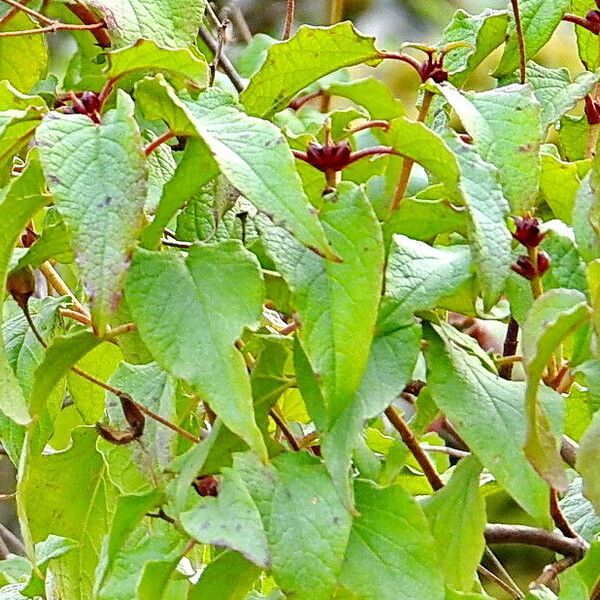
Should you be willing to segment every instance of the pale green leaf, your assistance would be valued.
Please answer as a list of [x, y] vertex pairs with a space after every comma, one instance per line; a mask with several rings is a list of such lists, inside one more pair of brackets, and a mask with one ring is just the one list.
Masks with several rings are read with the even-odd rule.
[[[223, 552], [203, 570], [200, 580], [190, 590], [187, 600], [205, 600], [209, 598], [213, 600], [244, 600], [252, 585], [259, 575], [260, 569], [246, 559], [241, 554], [234, 552]], [[234, 572], [236, 577], [231, 577]]]
[[253, 457], [246, 455], [235, 455], [234, 467], [244, 481], [261, 514], [272, 556], [272, 573], [277, 583], [284, 592], [300, 600], [328, 600], [332, 597], [343, 562], [352, 523], [351, 515], [344, 507], [323, 465], [315, 458], [305, 453], [285, 453], [275, 459], [270, 466], [260, 466]]
[[563, 161], [552, 154], [542, 153], [541, 160], [540, 190], [545, 200], [552, 210], [555, 216], [570, 225], [578, 216], [573, 210], [575, 200], [581, 184], [577, 164]]
[[508, 18], [506, 11], [488, 9], [481, 13], [476, 15], [469, 14], [460, 8], [454, 15], [452, 20], [446, 28], [439, 44], [440, 49], [449, 44], [459, 42], [468, 44], [468, 46], [455, 49], [446, 56], [444, 64], [450, 75], [450, 81], [456, 86], [461, 88], [473, 71], [501, 44], [505, 41]]
[[[31, 34], [8, 37], [0, 37], [0, 80], [6, 80], [22, 92], [29, 92], [34, 85], [43, 78], [47, 68], [48, 54], [45, 37], [39, 34]], [[0, 27], [0, 32], [26, 30], [34, 29], [35, 25], [31, 18], [19, 10], [12, 18]]]
[[263, 293], [263, 284], [258, 262], [238, 242], [232, 241], [215, 245], [197, 246], [191, 249], [185, 262], [178, 255], [140, 250], [135, 255], [129, 274], [126, 287], [127, 301], [142, 339], [159, 364], [173, 375], [191, 384], [223, 420], [227, 427], [241, 437], [264, 458], [266, 454], [263, 438], [254, 421], [250, 384], [244, 360], [234, 344], [245, 326], [253, 325], [260, 318]]
[[235, 188], [261, 211], [265, 212], [277, 224], [284, 226], [305, 244], [321, 254], [334, 258], [313, 210], [309, 203], [295, 168], [293, 156], [283, 135], [274, 125], [243, 113], [233, 97], [214, 87], [203, 94], [195, 101], [178, 97], [173, 89], [159, 77], [153, 80], [144, 80], [136, 87], [136, 97], [143, 107], [148, 118], [166, 120], [172, 133], [200, 137], [203, 141], [221, 172]]
[[291, 39], [272, 45], [262, 66], [252, 77], [248, 86], [241, 95], [240, 99], [250, 114], [263, 117], [269, 117], [286, 106], [295, 95], [309, 85], [322, 77], [342, 68], [364, 63], [374, 66], [381, 60], [373, 38], [362, 35], [354, 27], [352, 23], [347, 21], [328, 27], [301, 26]]
[[385, 296], [379, 327], [384, 328], [388, 322], [395, 326], [411, 323], [414, 319], [414, 312], [435, 308], [439, 300], [454, 293], [458, 288], [472, 277], [471, 254], [468, 247], [464, 245], [437, 248], [402, 235], [394, 235], [387, 263]]
[[[565, 68], [555, 69], [547, 68], [532, 61], [527, 64], [527, 82], [532, 86], [534, 94], [541, 106], [541, 119], [543, 131], [547, 134], [548, 128], [556, 123], [581, 100], [593, 90], [599, 78], [598, 74], [587, 72], [581, 73], [572, 82], [569, 71]], [[507, 78], [507, 82], [516, 83], [518, 80], [517, 75]]]
[[589, 542], [593, 541], [600, 532], [600, 515], [594, 510], [594, 506], [583, 496], [583, 481], [582, 477], [575, 477], [570, 484], [567, 492], [563, 498], [559, 502], [561, 509], [567, 520], [576, 532]]
[[[577, 37], [577, 43], [579, 52], [579, 56], [586, 69], [593, 72], [600, 66], [598, 61], [599, 57], [598, 36], [582, 27], [573, 26]], [[596, 10], [597, 6], [594, 0], [571, 0], [571, 11], [575, 14], [584, 17], [591, 10]]]
[[456, 590], [468, 592], [473, 588], [477, 570], [485, 548], [484, 531], [486, 520], [485, 502], [479, 487], [480, 463], [473, 457], [468, 457], [458, 463], [448, 484], [424, 502], [423, 508], [430, 524], [433, 536], [440, 548], [439, 558], [446, 583]]
[[141, 39], [131, 46], [113, 51], [108, 53], [107, 57], [109, 67], [107, 71], [107, 76], [112, 79], [120, 78], [136, 72], [163, 72], [185, 85], [196, 88], [205, 88], [208, 84], [208, 66], [203, 55], [193, 46], [177, 49], [163, 48], [155, 42]]
[[[77, 429], [73, 435], [73, 446], [67, 451], [45, 456], [29, 456], [21, 475], [18, 489], [22, 503], [20, 514], [22, 531], [27, 531], [34, 542], [41, 542], [51, 534], [62, 536], [77, 541], [78, 547], [53, 562], [52, 572], [56, 577], [61, 598], [68, 600], [88, 600], [92, 597], [92, 585], [103, 538], [109, 528], [112, 505], [111, 495], [103, 479], [104, 467], [102, 459], [95, 447], [97, 435], [94, 429]], [[45, 490], [43, 503], [39, 498], [40, 489]]]
[[[295, 306], [302, 326], [298, 334], [313, 371], [317, 375], [325, 397], [329, 423], [333, 424], [346, 406], [352, 401], [361, 381], [367, 362], [375, 325], [381, 289], [383, 264], [383, 249], [381, 229], [363, 192], [353, 184], [345, 182], [338, 187], [337, 196], [326, 203], [321, 210], [321, 220], [335, 251], [342, 259], [341, 263], [326, 261], [307, 251], [282, 229], [273, 227], [264, 220], [260, 225], [266, 247], [294, 295]], [[347, 342], [348, 338], [354, 340], [350, 346]]]
[[117, 500], [110, 528], [104, 539], [95, 578], [94, 587], [96, 593], [101, 589], [127, 539], [143, 518], [149, 512], [159, 504], [162, 496], [159, 491], [154, 490], [145, 494], [120, 496]]
[[[554, 31], [560, 23], [562, 18], [571, 5], [571, 0], [519, 0], [522, 26], [527, 59], [531, 58], [548, 42]], [[508, 39], [502, 59], [493, 76], [498, 77], [512, 73], [519, 65], [519, 46], [517, 38], [515, 20], [512, 14], [508, 29]]]
[[[21, 176], [15, 179], [0, 203], [0, 257], [0, 299], [4, 299], [7, 273], [10, 257], [19, 237], [34, 214], [43, 207], [46, 201], [42, 194], [41, 183], [41, 174], [38, 162], [32, 162]], [[0, 389], [4, 390], [0, 396], [0, 409], [2, 413], [17, 423], [26, 424], [29, 420], [29, 412], [22, 392], [13, 371], [7, 361], [6, 353], [3, 340], [0, 338]], [[0, 326], [2, 323], [3, 311], [0, 311]]]
[[359, 481], [355, 483], [356, 506], [360, 516], [355, 517], [339, 581], [342, 588], [350, 593], [350, 597], [365, 600], [412, 600], [425, 597], [429, 600], [441, 600], [445, 599], [444, 586], [438, 562], [433, 538], [422, 510], [412, 497], [397, 484], [383, 489], [365, 481]]
[[190, 509], [179, 516], [182, 527], [193, 538], [202, 543], [228, 548], [239, 552], [254, 564], [264, 568], [269, 568], [271, 559], [266, 536], [258, 509], [240, 476], [234, 469], [224, 469], [219, 484], [219, 493], [217, 498], [207, 497], [199, 499]]
[[115, 47], [124, 47], [135, 43], [140, 39], [150, 40], [164, 48], [185, 48], [194, 43], [203, 17], [206, 5], [205, 0], [153, 0], [149, 2], [145, 0], [89, 0], [89, 5], [96, 9], [105, 20]]
[[51, 113], [38, 128], [36, 139], [47, 182], [59, 211], [71, 233], [76, 254], [91, 304], [92, 319], [96, 330], [103, 334], [119, 303], [125, 271], [142, 224], [144, 203], [146, 198], [148, 173], [138, 128], [133, 116], [133, 103], [127, 95], [120, 93], [116, 109], [105, 114], [102, 124], [98, 125], [85, 116]]
[[512, 209], [518, 212], [531, 207], [535, 200], [539, 186], [540, 162], [539, 151], [542, 140], [541, 108], [530, 86], [510, 85], [490, 91], [461, 93], [449, 84], [442, 84], [438, 88], [455, 111], [473, 140], [483, 159], [498, 168], [503, 189]]
[[552, 431], [548, 418], [538, 400], [538, 393], [542, 376], [554, 353], [563, 340], [589, 319], [591, 311], [583, 294], [577, 290], [555, 289], [547, 292], [535, 300], [523, 327], [523, 346], [524, 364], [527, 375], [526, 402], [527, 435], [525, 447], [526, 454], [536, 469], [555, 489], [566, 490], [568, 485], [560, 452], [560, 444]]
[[525, 441], [526, 430], [524, 404], [525, 387], [523, 383], [504, 380], [484, 368], [478, 359], [446, 341], [430, 328], [425, 328], [425, 338], [430, 343], [425, 354], [428, 368], [428, 387], [435, 402], [453, 424], [483, 465], [489, 469], [503, 488], [528, 512], [542, 523], [548, 523], [548, 488], [527, 460], [522, 448]]

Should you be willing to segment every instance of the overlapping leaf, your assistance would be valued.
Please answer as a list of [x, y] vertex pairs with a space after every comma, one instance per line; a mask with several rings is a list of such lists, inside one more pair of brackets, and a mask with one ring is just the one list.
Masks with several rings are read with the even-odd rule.
[[119, 305], [124, 276], [143, 221], [143, 212], [147, 191], [148, 174], [138, 127], [133, 117], [133, 103], [129, 97], [120, 93], [116, 109], [105, 114], [102, 124], [98, 125], [85, 116], [51, 113], [37, 130], [36, 139], [45, 176], [55, 202], [71, 233], [77, 259], [91, 303], [92, 320], [97, 331], [103, 333]]

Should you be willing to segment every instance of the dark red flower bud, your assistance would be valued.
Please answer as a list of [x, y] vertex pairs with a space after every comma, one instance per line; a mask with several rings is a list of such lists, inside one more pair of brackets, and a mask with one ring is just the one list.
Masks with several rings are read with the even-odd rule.
[[589, 125], [595, 125], [600, 124], [600, 106], [589, 94], [585, 98], [585, 114]]
[[6, 288], [18, 305], [22, 308], [26, 306], [30, 297], [32, 296], [35, 291], [35, 280], [33, 271], [30, 267], [26, 267], [10, 274], [7, 279]]
[[333, 171], [337, 172], [342, 170], [350, 164], [351, 147], [348, 141], [344, 141], [335, 144], [323, 146], [319, 144], [313, 143], [309, 144], [307, 151], [307, 162], [319, 170], [323, 172]]
[[99, 99], [97, 94], [91, 91], [86, 91], [82, 93], [80, 100], [82, 104], [86, 109], [88, 114], [96, 113], [100, 108], [100, 104]]
[[514, 218], [516, 229], [512, 236], [516, 240], [524, 246], [528, 248], [534, 248], [540, 245], [545, 235], [540, 230], [541, 221], [533, 216], [527, 216], [525, 217], [516, 217]]
[[590, 24], [595, 25], [600, 25], [600, 11], [598, 10], [591, 10], [586, 14], [585, 18]]
[[437, 83], [442, 83], [448, 81], [449, 77], [449, 72], [441, 66], [434, 66], [429, 73], [425, 80], [430, 79]]
[[536, 268], [527, 256], [522, 255], [518, 257], [517, 261], [511, 265], [511, 269], [516, 273], [529, 280], [533, 279], [538, 274]]
[[37, 236], [31, 228], [27, 227], [25, 231], [21, 236], [20, 240], [24, 248], [28, 248], [32, 246], [35, 242], [37, 240]]
[[540, 251], [538, 255], [537, 266], [538, 275], [542, 276], [546, 273], [549, 268], [551, 263], [549, 255], [544, 251]]
[[214, 497], [218, 496], [218, 492], [219, 482], [216, 477], [211, 475], [197, 477], [192, 484], [194, 488], [199, 495], [203, 497], [210, 496]]

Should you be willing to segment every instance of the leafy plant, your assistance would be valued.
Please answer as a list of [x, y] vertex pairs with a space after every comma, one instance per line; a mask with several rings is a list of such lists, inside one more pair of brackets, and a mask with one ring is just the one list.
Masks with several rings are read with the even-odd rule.
[[[340, 17], [344, 2], [331, 2], [332, 26], [294, 28], [295, 1], [288, 0], [282, 42], [259, 33], [232, 62], [224, 51], [225, 26], [206, 2], [187, 0], [0, 1], [0, 270], [4, 303], [0, 318], [0, 437], [6, 454], [18, 469], [16, 497], [22, 540], [1, 530], [0, 598], [187, 600], [363, 599], [600, 598], [600, 317], [600, 165], [597, 150], [600, 127], [600, 1], [511, 0], [505, 9], [471, 15], [459, 9], [436, 45], [409, 44], [387, 52]], [[375, 75], [357, 79], [350, 67], [374, 68], [384, 62], [415, 69], [421, 80], [415, 118]], [[576, 75], [534, 62], [562, 20], [573, 23], [583, 69]], [[525, 592], [492, 553], [496, 544], [519, 544], [528, 560], [539, 547], [554, 553]], [[464, 90], [474, 71], [501, 46], [492, 90]], [[514, 501], [511, 523], [493, 523], [492, 500]]]

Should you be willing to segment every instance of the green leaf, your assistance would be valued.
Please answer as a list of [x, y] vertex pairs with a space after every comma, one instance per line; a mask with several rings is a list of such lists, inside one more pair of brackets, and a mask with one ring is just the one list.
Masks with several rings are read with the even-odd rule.
[[415, 312], [435, 308], [441, 299], [452, 294], [472, 277], [471, 268], [471, 254], [467, 246], [461, 245], [437, 248], [401, 235], [394, 235], [387, 263], [385, 297], [379, 324], [379, 329], [385, 329], [388, 322], [393, 327], [413, 322]]
[[188, 511], [181, 514], [179, 518], [182, 526], [189, 535], [199, 542], [227, 548], [240, 552], [246, 559], [263, 568], [270, 567], [271, 558], [265, 533], [259, 512], [239, 474], [231, 469], [224, 469], [219, 484], [219, 493], [217, 498], [206, 497], [201, 499]]
[[142, 225], [143, 211], [147, 190], [148, 173], [138, 128], [133, 116], [133, 103], [128, 96], [120, 92], [116, 109], [105, 114], [102, 124], [98, 125], [85, 116], [51, 113], [38, 128], [36, 139], [45, 176], [57, 207], [71, 233], [77, 258], [91, 303], [91, 312], [95, 331], [104, 333], [119, 304], [124, 277], [136, 239]]
[[[62, 536], [77, 541], [77, 547], [55, 561], [52, 570], [57, 579], [59, 594], [66, 600], [81, 600], [92, 597], [92, 586], [103, 537], [109, 529], [112, 498], [103, 478], [104, 468], [102, 459], [95, 447], [97, 436], [95, 429], [77, 429], [73, 435], [73, 446], [67, 451], [44, 456], [30, 457], [20, 478], [17, 490], [22, 501], [20, 521], [22, 531], [30, 533], [33, 542], [41, 542], [51, 534]], [[44, 501], [40, 503], [39, 494], [40, 489], [45, 489]]]
[[525, 387], [523, 383], [503, 380], [483, 367], [478, 359], [440, 337], [441, 330], [425, 327], [424, 332], [429, 345], [425, 353], [428, 369], [428, 387], [435, 402], [451, 421], [482, 464], [490, 470], [500, 484], [521, 506], [541, 523], [548, 523], [548, 489], [526, 458], [522, 448], [526, 432], [524, 404]]
[[[527, 59], [534, 57], [541, 48], [548, 42], [564, 15], [570, 7], [572, 0], [520, 0], [519, 3], [526, 54]], [[508, 26], [508, 39], [505, 50], [500, 63], [493, 76], [498, 77], [512, 73], [519, 65], [519, 46], [517, 38], [514, 14]]]
[[[343, 506], [331, 480], [322, 464], [315, 458], [305, 453], [284, 453], [273, 461], [271, 466], [260, 466], [252, 456], [239, 454], [234, 457], [234, 467], [244, 481], [261, 514], [272, 556], [272, 574], [283, 592], [299, 599], [329, 600], [332, 596], [342, 564], [352, 524], [350, 514]], [[318, 556], [318, 560], [306, 559]]]
[[[101, 419], [105, 409], [105, 390], [74, 372], [69, 370], [66, 375], [69, 393], [78, 412], [81, 416], [85, 424], [94, 424]], [[79, 360], [77, 366], [85, 372], [102, 381], [107, 381], [116, 369], [118, 364], [123, 360], [123, 355], [118, 346], [110, 343], [99, 344]]]
[[[208, 597], [212, 600], [244, 600], [253, 583], [259, 577], [260, 569], [236, 552], [224, 552], [206, 566], [197, 584], [191, 588], [187, 600], [204, 600]], [[234, 572], [236, 577], [231, 577]]]
[[[574, 27], [577, 38], [577, 43], [579, 52], [579, 56], [586, 69], [593, 72], [600, 66], [598, 60], [599, 55], [598, 40], [598, 36], [582, 27], [576, 26]], [[571, 9], [574, 14], [584, 17], [591, 10], [596, 10], [597, 6], [594, 0], [571, 0]]]
[[39, 415], [43, 412], [47, 398], [58, 383], [80, 359], [103, 342], [87, 330], [82, 330], [74, 334], [56, 337], [49, 346], [43, 361], [36, 370], [30, 400], [31, 415]]
[[393, 121], [391, 131], [393, 148], [404, 156], [413, 159], [435, 175], [443, 182], [451, 198], [466, 205], [469, 221], [467, 232], [472, 248], [474, 260], [484, 298], [485, 307], [489, 308], [496, 302], [503, 288], [512, 261], [510, 248], [511, 238], [505, 223], [508, 207], [498, 180], [498, 174], [491, 164], [486, 163], [472, 148], [449, 135], [443, 139], [421, 123], [402, 118]]
[[[102, 440], [98, 441], [98, 448], [104, 457], [108, 472], [108, 476], [121, 493], [130, 495], [139, 494], [148, 490], [164, 480], [163, 471], [170, 466], [176, 453], [177, 440], [175, 432], [152, 419], [147, 419], [145, 424], [142, 443], [118, 446]], [[129, 394], [133, 400], [174, 423], [179, 422], [176, 412], [175, 383], [171, 377], [154, 363], [145, 365], [132, 365], [121, 363], [108, 382], [113, 386]], [[106, 401], [106, 411], [110, 424], [119, 430], [126, 430], [129, 426], [123, 414], [120, 401], [113, 394], [108, 394]]]
[[579, 171], [576, 163], [563, 161], [552, 154], [542, 153], [541, 160], [540, 190], [546, 202], [550, 207], [557, 218], [568, 224], [572, 223], [577, 214], [573, 212], [576, 197], [581, 184], [579, 177]]
[[598, 199], [598, 180], [594, 171], [591, 171], [583, 180], [575, 199], [575, 203], [573, 209], [573, 227], [578, 247], [582, 257], [588, 262], [600, 258], [600, 241], [599, 237], [600, 217]]
[[[30, 34], [10, 37], [0, 37], [0, 80], [6, 80], [22, 92], [29, 92], [34, 85], [43, 77], [46, 71], [48, 62], [48, 51], [44, 35]], [[16, 15], [0, 27], [0, 33], [5, 32], [35, 29], [35, 24], [24, 12], [18, 11]]]
[[[165, 228], [169, 226], [172, 219], [180, 208], [206, 185], [217, 177], [219, 173], [217, 165], [211, 163], [210, 157], [203, 141], [197, 138], [187, 140], [185, 150], [170, 180], [164, 184], [158, 205], [155, 209], [154, 219], [143, 231], [140, 242], [142, 246], [148, 249], [155, 249], [159, 246]], [[198, 163], [204, 163], [204, 169], [198, 169]]]
[[[293, 156], [283, 136], [277, 127], [267, 122], [245, 115], [231, 96], [213, 87], [194, 101], [181, 98], [158, 76], [155, 80], [144, 80], [136, 87], [136, 97], [143, 107], [147, 117], [153, 119], [164, 119], [173, 133], [200, 137], [203, 141], [221, 172], [235, 188], [261, 211], [269, 215], [276, 223], [284, 226], [306, 245], [329, 258], [334, 258], [312, 208], [309, 203], [295, 168]], [[277, 173], [277, 180], [273, 182], [273, 173]]]
[[332, 95], [348, 99], [356, 104], [365, 108], [369, 113], [372, 119], [378, 119], [389, 120], [405, 115], [405, 110], [401, 101], [397, 99], [386, 85], [377, 79], [370, 77], [368, 78], [358, 79], [346, 82], [341, 82], [335, 81], [322, 86], [323, 91]]
[[[587, 542], [592, 542], [600, 532], [600, 516], [596, 513], [592, 504], [583, 496], [583, 481], [582, 477], [576, 477], [570, 484], [566, 494], [559, 503], [562, 511], [568, 521], [576, 532], [584, 538]], [[587, 459], [582, 459], [585, 463]]]
[[135, 72], [161, 72], [171, 76], [179, 83], [198, 89], [202, 89], [208, 86], [208, 66], [203, 55], [193, 46], [178, 49], [162, 48], [156, 42], [143, 39], [139, 39], [131, 46], [107, 53], [109, 67], [106, 75], [111, 79], [117, 79]]
[[8, 182], [12, 169], [14, 157], [22, 153], [33, 135], [41, 120], [42, 115], [46, 109], [44, 101], [38, 96], [29, 96], [22, 94], [7, 81], [0, 81], [0, 187]]
[[428, 241], [433, 239], [438, 235], [445, 233], [457, 232], [466, 233], [468, 217], [463, 208], [455, 206], [449, 201], [445, 199], [439, 200], [430, 200], [417, 197], [403, 199], [399, 207], [383, 225], [386, 248], [390, 245], [393, 234], [402, 234], [415, 240]]
[[94, 586], [96, 594], [102, 587], [127, 539], [147, 513], [157, 506], [160, 502], [162, 495], [157, 489], [145, 494], [121, 496], [117, 499], [110, 529], [104, 539], [95, 578]]
[[493, 90], [477, 93], [472, 92], [462, 93], [449, 84], [441, 84], [438, 88], [455, 111], [473, 140], [483, 159], [498, 168], [503, 189], [513, 211], [520, 212], [532, 206], [535, 200], [539, 186], [540, 160], [539, 151], [542, 140], [541, 115], [541, 108], [530, 86], [510, 85]]
[[165, 48], [186, 48], [194, 43], [203, 17], [206, 5], [205, 0], [154, 0], [150, 2], [143, 0], [90, 0], [89, 5], [97, 10], [106, 22], [114, 46], [119, 48], [134, 44], [140, 39], [146, 39], [154, 42], [159, 46]]
[[324, 392], [329, 425], [333, 424], [347, 405], [352, 401], [361, 381], [367, 362], [376, 320], [381, 288], [384, 257], [381, 230], [373, 212], [361, 189], [350, 183], [344, 182], [338, 188], [337, 196], [326, 203], [321, 210], [321, 220], [335, 251], [342, 259], [341, 263], [326, 261], [307, 251], [282, 229], [271, 226], [263, 220], [260, 225], [266, 247], [293, 293], [301, 326], [298, 337]]
[[178, 255], [138, 250], [130, 269], [126, 287], [127, 301], [142, 339], [159, 364], [173, 375], [191, 384], [211, 406], [229, 428], [243, 439], [265, 459], [266, 453], [264, 442], [254, 420], [250, 384], [243, 358], [233, 345], [244, 327], [255, 324], [260, 317], [264, 289], [258, 262], [239, 242], [232, 241], [210, 246], [198, 246], [191, 248], [185, 263]]
[[472, 590], [479, 564], [485, 547], [484, 530], [486, 523], [485, 501], [479, 487], [480, 463], [473, 457], [469, 457], [459, 462], [448, 484], [424, 502], [423, 508], [430, 524], [433, 536], [440, 548], [439, 558], [446, 583], [456, 590], [468, 592]]
[[[46, 202], [41, 190], [42, 180], [38, 162], [32, 162], [21, 176], [13, 180], [11, 187], [7, 191], [5, 196], [0, 202], [0, 222], [2, 226], [0, 230], [0, 299], [4, 300], [7, 271], [13, 248], [29, 221], [37, 211], [41, 209]], [[0, 409], [2, 413], [17, 423], [26, 425], [29, 421], [29, 412], [22, 392], [13, 371], [7, 361], [6, 353], [3, 340], [0, 338], [0, 389], [4, 390], [0, 396]], [[0, 311], [0, 325], [2, 325], [3, 311]]]
[[[534, 94], [542, 107], [541, 119], [543, 131], [546, 135], [549, 128], [556, 123], [581, 100], [593, 90], [599, 78], [598, 74], [583, 71], [572, 83], [570, 73], [566, 68], [554, 69], [544, 67], [532, 61], [527, 64], [527, 82], [532, 86]], [[506, 82], [516, 83], [519, 79], [515, 76], [508, 77]]]
[[445, 598], [444, 587], [432, 536], [422, 510], [412, 497], [398, 485], [380, 489], [367, 481], [357, 481], [355, 485], [356, 506], [360, 516], [355, 517], [339, 581], [343, 590], [349, 592], [351, 597], [366, 600], [413, 600], [417, 598], [427, 598], [431, 600], [441, 600]]
[[446, 28], [438, 46], [442, 48], [448, 44], [459, 42], [468, 43], [468, 47], [456, 48], [445, 57], [444, 65], [450, 75], [450, 82], [457, 87], [461, 87], [477, 67], [501, 44], [505, 41], [508, 18], [506, 11], [488, 9], [478, 15], [471, 15], [460, 8], [454, 15], [452, 20]]
[[560, 453], [560, 444], [552, 431], [548, 418], [538, 400], [538, 392], [542, 376], [554, 353], [566, 336], [573, 332], [589, 319], [591, 311], [583, 294], [577, 290], [555, 289], [547, 292], [535, 300], [523, 327], [523, 346], [524, 364], [527, 375], [526, 402], [527, 436], [525, 446], [526, 454], [538, 472], [556, 489], [564, 491], [568, 488], [563, 462]]
[[29, 266], [33, 268], [37, 268], [45, 261], [51, 259], [64, 264], [72, 263], [74, 260], [74, 254], [71, 248], [69, 233], [63, 221], [59, 221], [45, 226], [39, 237], [20, 259], [13, 270], [16, 271]]
[[593, 505], [597, 513], [600, 513], [600, 479], [598, 473], [598, 460], [600, 460], [600, 414], [598, 411], [594, 416], [592, 423], [582, 438], [577, 456], [577, 469], [581, 474], [583, 481], [583, 494]]
[[315, 81], [339, 69], [364, 63], [374, 66], [381, 60], [373, 38], [360, 34], [350, 22], [344, 22], [328, 27], [301, 26], [291, 39], [275, 44], [269, 48], [266, 59], [259, 70], [253, 75], [248, 86], [240, 97], [249, 114], [267, 118], [285, 107], [296, 94]]
[[475, 267], [482, 290], [484, 309], [489, 310], [499, 299], [510, 270], [512, 261], [511, 246], [512, 239], [506, 225], [506, 219], [509, 211], [509, 207], [500, 185], [498, 171], [489, 163], [484, 161], [478, 153], [469, 145], [463, 143], [455, 137], [446, 141], [455, 154], [461, 174], [461, 189], [470, 219], [467, 235], [471, 245]]

